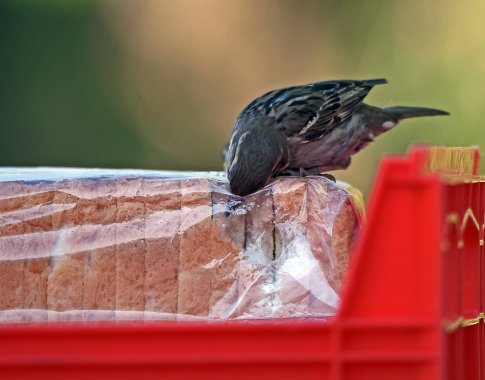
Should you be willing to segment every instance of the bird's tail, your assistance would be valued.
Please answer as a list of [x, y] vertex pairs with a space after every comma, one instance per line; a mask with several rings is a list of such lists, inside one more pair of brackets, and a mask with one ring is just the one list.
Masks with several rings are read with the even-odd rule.
[[450, 115], [447, 111], [429, 108], [417, 107], [393, 106], [395, 107], [390, 107], [384, 108], [385, 111], [393, 114], [397, 116], [399, 120], [408, 118], [429, 116]]
[[373, 86], [377, 85], [384, 84], [388, 83], [386, 79], [382, 78], [378, 78], [380, 79], [374, 79], [364, 80], [364, 85], [369, 86]]

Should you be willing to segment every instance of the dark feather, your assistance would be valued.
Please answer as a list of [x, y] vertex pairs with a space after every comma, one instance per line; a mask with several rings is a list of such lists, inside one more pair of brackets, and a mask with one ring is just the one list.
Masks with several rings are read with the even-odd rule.
[[377, 79], [364, 81], [350, 80], [326, 81], [306, 85], [275, 90], [265, 94], [248, 105], [239, 116], [244, 118], [247, 114], [261, 112], [265, 115], [275, 118], [277, 128], [285, 133], [287, 137], [297, 136], [304, 140], [312, 140], [325, 136], [333, 129], [349, 120], [373, 86], [386, 83], [386, 79]]

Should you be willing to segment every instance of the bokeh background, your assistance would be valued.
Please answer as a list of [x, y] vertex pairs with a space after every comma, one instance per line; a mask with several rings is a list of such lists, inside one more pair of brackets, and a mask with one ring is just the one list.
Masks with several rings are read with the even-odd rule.
[[453, 114], [449, 117], [418, 119], [405, 122], [354, 157], [354, 163], [348, 171], [336, 173], [337, 177], [351, 182], [367, 192], [383, 154], [404, 152], [412, 142], [424, 142], [455, 145], [485, 145], [485, 135], [482, 121], [485, 97], [485, 2], [481, 0], [462, 2], [451, 0], [364, 1], [216, 0], [1, 0], [0, 5], [0, 166], [39, 165], [187, 170], [221, 170], [221, 150], [229, 137], [233, 122], [239, 112], [250, 100], [273, 88], [322, 80], [343, 78], [358, 79], [386, 77], [390, 84], [373, 89], [366, 102], [376, 105], [417, 105], [444, 108]]

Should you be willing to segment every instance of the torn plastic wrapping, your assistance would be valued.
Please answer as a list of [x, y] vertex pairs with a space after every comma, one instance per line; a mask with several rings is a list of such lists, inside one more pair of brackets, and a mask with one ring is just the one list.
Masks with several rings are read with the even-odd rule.
[[322, 177], [281, 178], [256, 193], [242, 199], [230, 194], [223, 176], [219, 173], [184, 173], [141, 171], [58, 169], [4, 169], [0, 171], [0, 322], [118, 321], [123, 320], [216, 320], [288, 317], [326, 317], [334, 315], [339, 303], [339, 294], [354, 240], [362, 222], [362, 203], [358, 196], [351, 196], [347, 189]]

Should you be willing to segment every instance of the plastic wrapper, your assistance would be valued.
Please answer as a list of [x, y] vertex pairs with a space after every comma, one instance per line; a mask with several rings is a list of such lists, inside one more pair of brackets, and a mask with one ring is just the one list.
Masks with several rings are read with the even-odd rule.
[[254, 194], [243, 198], [232, 196], [222, 173], [188, 173], [120, 170], [46, 169], [5, 169], [0, 170], [0, 323], [11, 323], [170, 320], [219, 320], [306, 317], [328, 317], [334, 315], [339, 305], [339, 295], [353, 244], [362, 222], [362, 204], [357, 192], [323, 177], [281, 178]]

